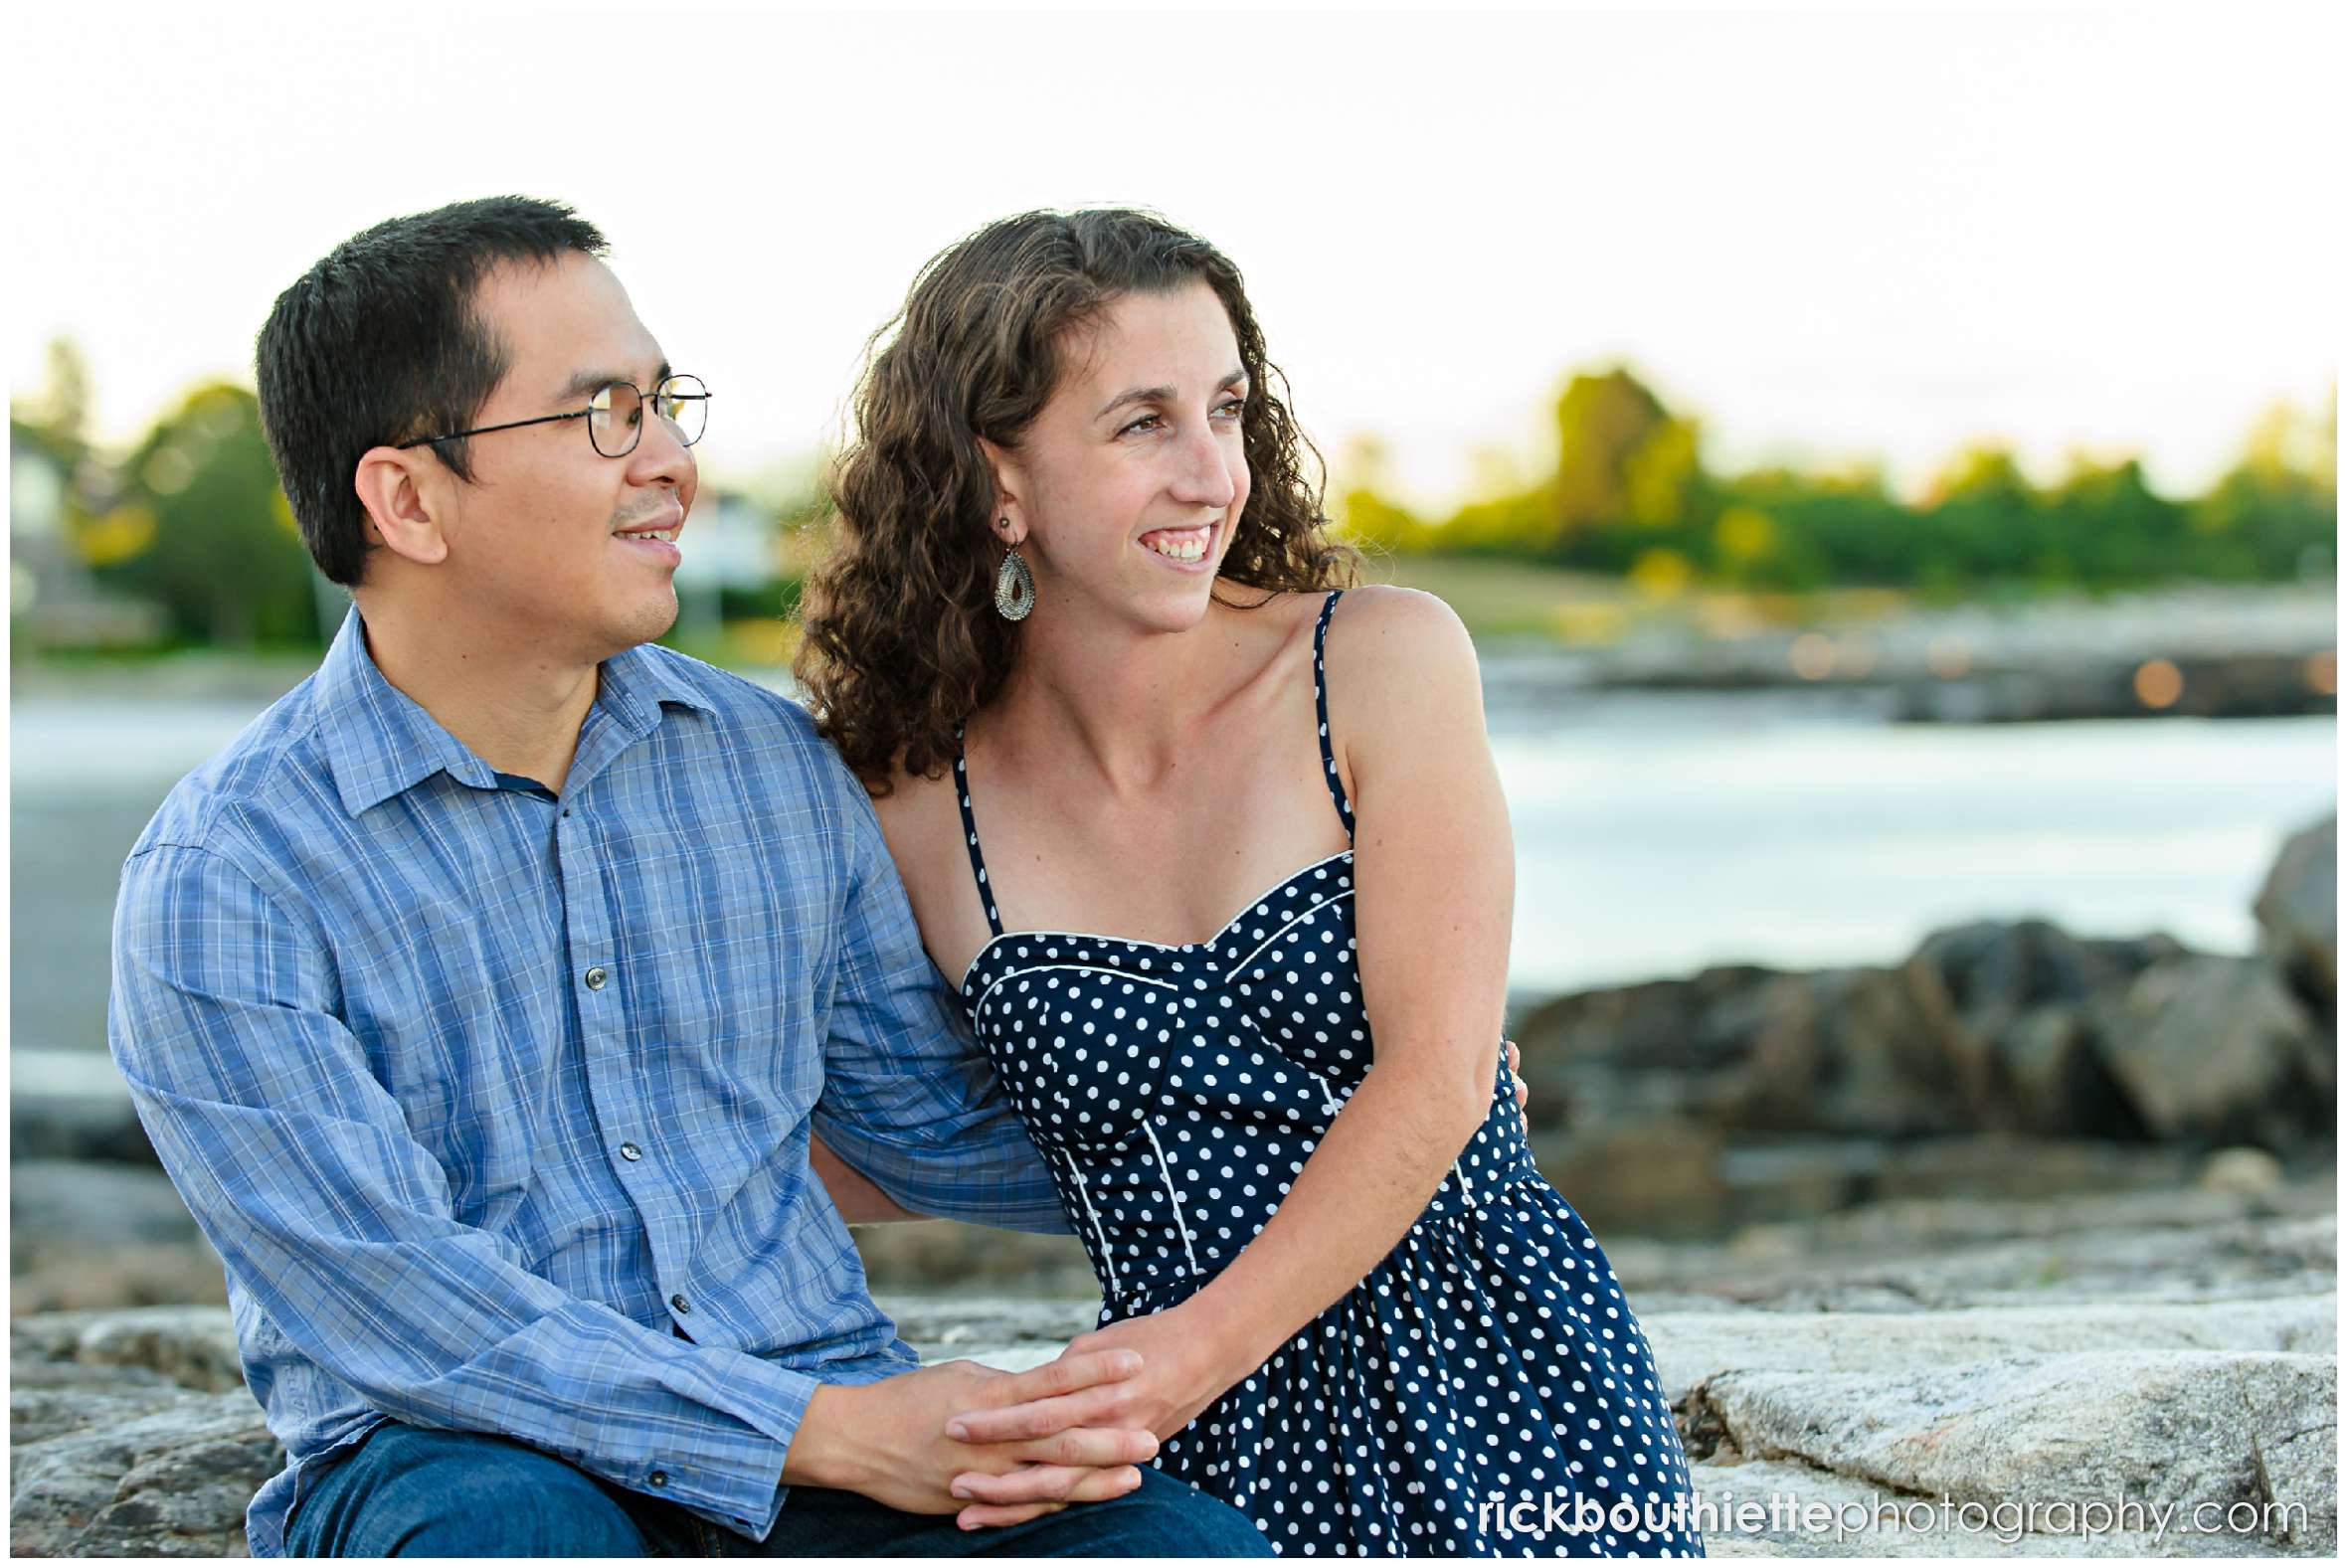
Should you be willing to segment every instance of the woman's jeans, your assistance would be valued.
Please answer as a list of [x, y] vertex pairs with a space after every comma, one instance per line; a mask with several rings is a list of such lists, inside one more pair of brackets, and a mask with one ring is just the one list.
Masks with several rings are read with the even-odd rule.
[[284, 1539], [287, 1555], [344, 1557], [976, 1555], [1052, 1556], [1270, 1556], [1267, 1541], [1244, 1514], [1145, 1465], [1141, 1487], [1109, 1501], [1078, 1503], [1017, 1525], [961, 1531], [950, 1516], [904, 1513], [849, 1491], [794, 1485], [769, 1539], [763, 1543], [707, 1522], [676, 1504], [605, 1482], [550, 1455], [503, 1437], [415, 1427], [391, 1420], [304, 1484]]

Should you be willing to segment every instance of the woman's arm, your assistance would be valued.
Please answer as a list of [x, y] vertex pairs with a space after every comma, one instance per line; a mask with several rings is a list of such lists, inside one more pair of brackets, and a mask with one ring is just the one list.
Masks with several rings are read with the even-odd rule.
[[812, 1168], [827, 1190], [842, 1219], [849, 1225], [925, 1219], [929, 1217], [904, 1209], [835, 1154], [819, 1136], [811, 1135], [810, 1155]]
[[[1141, 1351], [1145, 1370], [1126, 1383], [1081, 1394], [1083, 1423], [1142, 1425], [1169, 1437], [1363, 1278], [1413, 1224], [1490, 1109], [1501, 1049], [1514, 890], [1512, 832], [1485, 731], [1478, 663], [1463, 624], [1437, 598], [1411, 591], [1379, 587], [1351, 594], [1331, 621], [1326, 659], [1333, 735], [1351, 766], [1355, 823], [1355, 929], [1363, 997], [1371, 1023], [1375, 1059], [1262, 1232], [1214, 1281], [1182, 1305], [1081, 1336], [1070, 1352], [1123, 1346]], [[995, 1428], [1021, 1418], [971, 1415], [964, 1424], [972, 1440], [1018, 1436]]]

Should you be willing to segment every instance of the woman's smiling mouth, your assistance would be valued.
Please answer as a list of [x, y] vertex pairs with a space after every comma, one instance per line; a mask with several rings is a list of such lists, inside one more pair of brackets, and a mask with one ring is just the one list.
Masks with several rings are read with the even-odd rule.
[[1211, 545], [1215, 530], [1212, 524], [1182, 529], [1159, 529], [1143, 536], [1139, 542], [1144, 548], [1160, 558], [1178, 565], [1192, 565], [1202, 562]]

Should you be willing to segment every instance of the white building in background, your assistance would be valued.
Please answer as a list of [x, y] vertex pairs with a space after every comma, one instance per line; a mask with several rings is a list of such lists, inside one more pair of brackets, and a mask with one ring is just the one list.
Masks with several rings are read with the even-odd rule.
[[10, 450], [9, 539], [11, 624], [31, 647], [136, 645], [159, 640], [167, 620], [160, 607], [148, 603], [107, 598], [100, 592], [68, 535], [68, 506], [74, 477], [48, 451], [21, 445]]
[[776, 523], [744, 495], [710, 486], [700, 489], [679, 541], [681, 560], [674, 577], [679, 606], [678, 628], [693, 634], [716, 634], [722, 623], [721, 594], [726, 590], [756, 590], [775, 581], [779, 575]]
[[65, 489], [64, 477], [45, 455], [21, 449], [10, 452], [10, 563], [12, 619], [24, 615], [44, 598], [44, 579], [59, 576], [51, 558], [61, 552]]

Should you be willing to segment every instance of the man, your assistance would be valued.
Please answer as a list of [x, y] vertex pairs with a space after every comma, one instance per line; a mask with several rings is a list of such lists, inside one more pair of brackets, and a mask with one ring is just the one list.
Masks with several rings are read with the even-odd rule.
[[[1268, 1554], [1245, 1517], [1149, 1468], [1149, 1432], [1068, 1425], [1066, 1394], [1131, 1376], [1130, 1353], [1074, 1356], [1015, 1377], [957, 1363], [922, 1370], [867, 1295], [851, 1240], [809, 1165], [813, 1132], [903, 1209], [1042, 1231], [1063, 1229], [1047, 1174], [924, 956], [867, 799], [795, 704], [649, 642], [674, 621], [675, 537], [691, 507], [706, 395], [669, 366], [602, 258], [602, 236], [563, 206], [504, 197], [384, 223], [337, 247], [279, 298], [258, 342], [261, 412], [305, 544], [355, 604], [319, 669], [172, 791], [126, 861], [117, 912], [110, 1045], [161, 1160], [224, 1261], [247, 1379], [291, 1461], [253, 1500], [247, 1530], [255, 1555], [562, 1555], [881, 1553]], [[947, 1437], [953, 1413], [1033, 1402], [1053, 1437], [989, 1446]], [[968, 1471], [1014, 1478], [1007, 1499], [968, 1509], [949, 1484]]]

